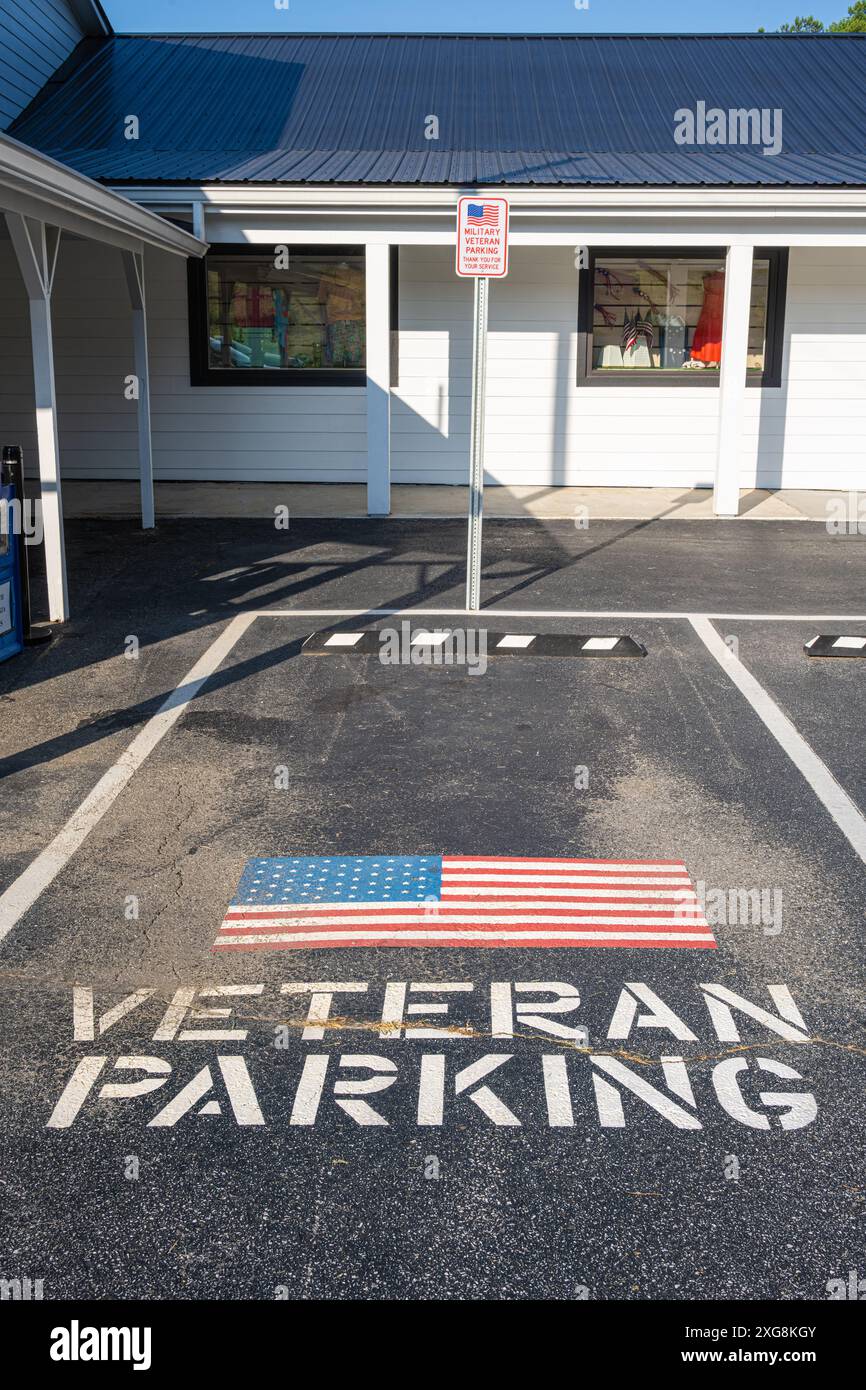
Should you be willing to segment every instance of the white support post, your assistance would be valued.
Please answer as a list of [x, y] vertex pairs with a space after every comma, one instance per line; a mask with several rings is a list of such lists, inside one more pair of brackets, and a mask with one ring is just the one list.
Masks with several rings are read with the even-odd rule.
[[193, 233], [199, 240], [207, 241], [206, 228], [206, 207], [204, 201], [197, 200], [192, 203]]
[[390, 513], [390, 251], [389, 245], [375, 243], [366, 245], [366, 339], [367, 405], [367, 510], [370, 515], [385, 516]]
[[713, 509], [717, 516], [737, 516], [739, 509], [739, 465], [744, 415], [753, 257], [754, 247], [737, 244], [729, 247], [727, 253], [724, 298], [717, 451]]
[[469, 485], [469, 513], [467, 559], [466, 609], [472, 613], [480, 610], [482, 524], [483, 514], [484, 466], [484, 445], [489, 285], [489, 277], [475, 277], [474, 284], [472, 387]]
[[134, 369], [138, 387], [137, 415], [138, 419], [138, 452], [140, 477], [141, 521], [142, 529], [153, 529], [155, 522], [148, 355], [143, 252], [122, 251], [122, 255], [132, 310]]
[[41, 498], [41, 517], [43, 532], [50, 622], [66, 622], [69, 612], [59, 459], [59, 446], [53, 350], [51, 300], [60, 242], [60, 230], [18, 213], [6, 212], [6, 220], [29, 300], [37, 443]]

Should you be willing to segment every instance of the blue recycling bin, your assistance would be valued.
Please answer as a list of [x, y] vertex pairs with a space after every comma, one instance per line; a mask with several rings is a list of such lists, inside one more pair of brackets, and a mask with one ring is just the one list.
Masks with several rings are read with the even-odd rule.
[[20, 652], [23, 646], [21, 586], [18, 547], [23, 542], [14, 523], [15, 510], [14, 506], [15, 490], [12, 485], [0, 485], [0, 662]]

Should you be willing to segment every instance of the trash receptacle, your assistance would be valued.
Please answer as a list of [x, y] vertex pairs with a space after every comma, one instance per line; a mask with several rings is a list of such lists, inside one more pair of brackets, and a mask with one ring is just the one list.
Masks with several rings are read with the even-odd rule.
[[18, 547], [21, 543], [20, 529], [16, 522], [17, 509], [15, 487], [4, 482], [0, 486], [0, 662], [20, 652], [23, 646], [23, 627], [20, 574]]

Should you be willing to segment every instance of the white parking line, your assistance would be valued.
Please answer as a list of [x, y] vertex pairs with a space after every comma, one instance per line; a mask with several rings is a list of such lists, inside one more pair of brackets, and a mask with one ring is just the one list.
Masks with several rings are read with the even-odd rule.
[[0, 896], [0, 939], [1, 943], [64, 867], [124, 789], [131, 778], [196, 697], [256, 618], [324, 618], [389, 616], [543, 618], [688, 620], [798, 767], [861, 858], [866, 862], [866, 819], [766, 692], [736, 659], [712, 627], [711, 621], [866, 623], [866, 615], [693, 613], [673, 611], [569, 610], [440, 609], [430, 608], [356, 608], [348, 609], [255, 609], [236, 615], [69, 818], [59, 833]]
[[168, 732], [254, 620], [254, 613], [237, 615], [213, 642], [156, 713], [151, 717], [114, 764], [108, 770], [50, 843], [0, 896], [0, 943], [4, 939], [64, 867], [91, 831], [99, 822], [148, 756]]
[[804, 777], [862, 861], [866, 864], [866, 819], [826, 766], [799, 733], [792, 723], [762, 686], [733, 653], [709, 621], [703, 617], [692, 617], [691, 624], [698, 636]]
[[866, 614], [751, 614], [720, 612], [691, 612], [660, 610], [638, 611], [616, 610], [513, 610], [497, 608], [487, 608], [477, 611], [460, 608], [369, 608], [290, 609], [257, 609], [252, 616], [283, 618], [368, 617], [391, 616], [498, 618], [608, 619], [681, 620], [690, 622], [697, 618], [715, 621], [833, 623], [866, 623]]

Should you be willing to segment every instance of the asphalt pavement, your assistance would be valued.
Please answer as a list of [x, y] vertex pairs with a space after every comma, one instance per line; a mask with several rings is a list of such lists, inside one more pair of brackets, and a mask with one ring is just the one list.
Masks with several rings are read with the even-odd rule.
[[[462, 616], [464, 528], [446, 523], [298, 522], [285, 534], [262, 522], [167, 523], [145, 537], [126, 524], [74, 523], [68, 530], [74, 620], [55, 642], [0, 667], [3, 872], [0, 906], [0, 1109], [3, 1278], [43, 1279], [46, 1298], [827, 1300], [829, 1283], [866, 1267], [862, 1165], [864, 862], [857, 846], [865, 808], [866, 660], [809, 661], [802, 646], [819, 630], [865, 634], [864, 539], [830, 537], [820, 524], [738, 523], [490, 523], [486, 529], [482, 614]], [[707, 922], [701, 940], [666, 940], [645, 921], [629, 936], [436, 941], [442, 903], [417, 890], [420, 931], [405, 944], [348, 931], [339, 945], [305, 946], [296, 919], [258, 932], [226, 919], [248, 865], [317, 865], [332, 903], [342, 874], [455, 872], [557, 874], [592, 886], [684, 874]], [[642, 659], [500, 655], [484, 647], [489, 633], [630, 635], [647, 650]], [[704, 614], [717, 637], [842, 791], [843, 809], [795, 759], [763, 705], [748, 700], [700, 626]], [[315, 657], [302, 649], [313, 631], [347, 634], [371, 627], [393, 644], [393, 660], [339, 646]], [[461, 661], [412, 660], [411, 636], [441, 627], [461, 636]], [[201, 659], [212, 663], [200, 688], [187, 679]]]

